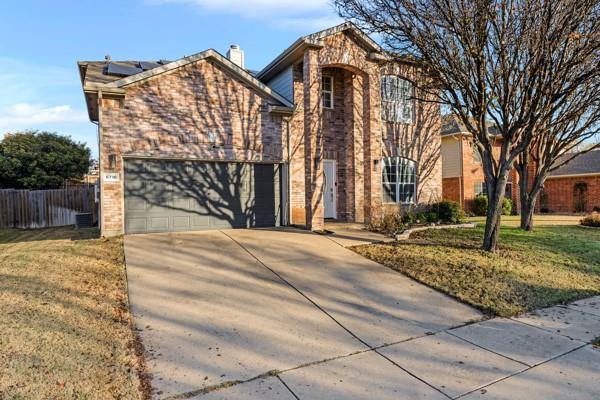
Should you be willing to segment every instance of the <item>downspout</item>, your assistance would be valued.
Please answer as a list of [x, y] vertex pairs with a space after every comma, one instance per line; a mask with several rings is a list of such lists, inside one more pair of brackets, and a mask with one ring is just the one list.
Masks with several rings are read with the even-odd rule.
[[463, 138], [462, 133], [459, 137], [460, 143], [460, 168], [459, 191], [459, 202], [462, 209], [464, 209], [464, 165], [463, 142]]
[[99, 196], [98, 219], [98, 226], [100, 231], [102, 237], [104, 232], [103, 215], [103, 208], [104, 198], [103, 194], [104, 190], [103, 173], [102, 150], [101, 125], [101, 114], [102, 100], [103, 96], [101, 90], [98, 90], [98, 121], [97, 125], [98, 129], [98, 151], [99, 189]]

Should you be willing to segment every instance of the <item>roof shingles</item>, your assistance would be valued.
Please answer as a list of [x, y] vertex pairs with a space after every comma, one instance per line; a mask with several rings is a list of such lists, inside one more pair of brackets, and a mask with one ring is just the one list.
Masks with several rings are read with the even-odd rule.
[[[600, 149], [596, 150], [593, 150], [579, 155], [566, 164], [551, 172], [549, 175], [554, 177], [559, 176], [587, 175], [590, 174], [600, 174]], [[571, 156], [573, 154], [567, 154], [558, 159], [557, 163], [559, 163], [566, 158]]]

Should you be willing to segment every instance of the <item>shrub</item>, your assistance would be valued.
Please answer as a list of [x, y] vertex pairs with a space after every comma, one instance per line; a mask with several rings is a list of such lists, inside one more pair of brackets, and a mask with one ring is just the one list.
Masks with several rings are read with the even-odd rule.
[[[475, 197], [473, 208], [474, 214], [478, 216], [486, 216], [488, 209], [488, 199], [486, 195], [479, 195]], [[511, 215], [513, 207], [512, 200], [505, 197], [502, 202], [502, 215]]]
[[[435, 221], [431, 221], [436, 223], [438, 220], [444, 223], [459, 223], [463, 221], [465, 216], [464, 212], [458, 203], [450, 201], [441, 201], [441, 202], [431, 205], [431, 213], [435, 214]], [[432, 214], [431, 218], [434, 218]]]
[[513, 208], [513, 204], [511, 199], [505, 197], [503, 200], [502, 205], [502, 214], [505, 215], [511, 215], [512, 213]]
[[487, 214], [488, 206], [488, 199], [486, 195], [479, 195], [475, 197], [473, 205], [473, 211], [476, 216], [484, 216]]
[[375, 232], [379, 232], [387, 235], [392, 236], [399, 232], [401, 232], [406, 226], [403, 220], [403, 216], [399, 213], [389, 213], [384, 215], [377, 221], [373, 221], [369, 224], [368, 229]]
[[600, 227], [600, 213], [596, 212], [592, 212], [592, 213], [586, 216], [580, 220], [580, 224], [584, 226], [596, 227]]
[[423, 223], [427, 222], [427, 213], [423, 212], [418, 212], [415, 217], [417, 223]]
[[426, 217], [425, 220], [430, 223], [435, 223], [439, 221], [439, 217], [437, 212], [433, 211], [431, 211], [425, 214]]

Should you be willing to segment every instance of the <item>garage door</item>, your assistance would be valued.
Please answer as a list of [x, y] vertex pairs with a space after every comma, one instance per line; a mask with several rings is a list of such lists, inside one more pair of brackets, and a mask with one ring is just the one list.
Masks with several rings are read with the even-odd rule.
[[124, 192], [125, 200], [125, 233], [136, 233], [202, 230], [229, 228], [267, 227], [279, 225], [281, 216], [280, 197], [280, 164], [201, 162], [180, 162], [148, 160], [126, 160], [125, 165]]

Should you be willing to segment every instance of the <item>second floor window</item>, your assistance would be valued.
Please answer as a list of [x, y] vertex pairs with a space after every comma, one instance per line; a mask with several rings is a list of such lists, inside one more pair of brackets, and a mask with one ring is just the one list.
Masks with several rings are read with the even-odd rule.
[[481, 164], [482, 162], [482, 156], [479, 150], [475, 144], [473, 144], [473, 161], [474, 163]]
[[328, 76], [322, 75], [322, 95], [323, 107], [329, 109], [333, 108], [333, 76]]
[[399, 76], [393, 75], [383, 75], [381, 81], [382, 118], [385, 121], [405, 123], [412, 123], [414, 118], [414, 88], [412, 82]]

